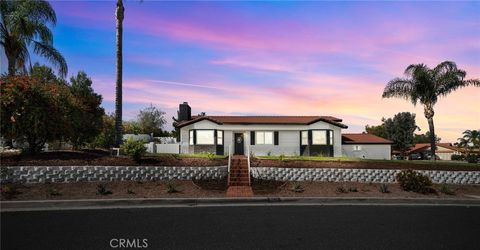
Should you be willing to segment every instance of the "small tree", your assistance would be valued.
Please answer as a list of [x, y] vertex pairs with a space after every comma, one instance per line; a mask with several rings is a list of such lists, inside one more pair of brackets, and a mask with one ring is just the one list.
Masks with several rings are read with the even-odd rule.
[[386, 130], [387, 138], [394, 142], [394, 147], [400, 151], [402, 156], [405, 156], [406, 151], [413, 146], [414, 132], [417, 128], [415, 121], [415, 114], [407, 112], [402, 112], [397, 114], [392, 118], [387, 119], [384, 123]]
[[93, 142], [96, 136], [100, 134], [102, 128], [104, 109], [100, 106], [102, 101], [102, 95], [96, 94], [91, 86], [92, 82], [85, 72], [80, 71], [78, 74], [70, 79], [71, 84], [70, 89], [73, 96], [73, 101], [70, 114], [72, 133], [70, 133], [69, 138], [74, 148], [77, 149], [85, 145], [85, 144]]
[[164, 119], [165, 112], [162, 111], [156, 107], [151, 104], [147, 107], [142, 110], [140, 110], [140, 112], [137, 117], [137, 121], [142, 133], [148, 134], [152, 133], [156, 136], [158, 136], [162, 135], [162, 130], [163, 126], [166, 122], [165, 117]]
[[365, 130], [365, 131], [369, 134], [375, 135], [383, 138], [387, 138], [388, 137], [385, 126], [385, 118], [382, 118], [382, 124], [377, 126], [372, 126], [366, 125]]
[[67, 115], [68, 111], [68, 103], [70, 103], [71, 95], [68, 87], [55, 81], [47, 82], [43, 82], [42, 79], [26, 76], [14, 76], [0, 78], [1, 126], [2, 136], [10, 139], [14, 139], [18, 142], [27, 142], [28, 146], [27, 151], [32, 153], [40, 151], [46, 142], [50, 140], [61, 139], [68, 131], [70, 127], [69, 119]]
[[101, 129], [100, 134], [97, 135], [94, 140], [91, 144], [92, 147], [98, 147], [107, 149], [112, 147], [115, 146], [115, 118], [114, 114], [111, 114], [107, 115], [103, 115], [102, 120], [102, 125]]

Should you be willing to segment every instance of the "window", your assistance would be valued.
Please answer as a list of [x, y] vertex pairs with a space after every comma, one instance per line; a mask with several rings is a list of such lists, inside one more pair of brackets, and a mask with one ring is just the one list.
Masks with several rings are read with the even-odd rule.
[[189, 145], [194, 145], [194, 130], [190, 130], [189, 133]]
[[329, 145], [333, 145], [334, 143], [332, 142], [334, 142], [333, 138], [334, 140], [333, 135], [333, 130], [329, 130]]
[[326, 145], [327, 143], [326, 131], [324, 130], [313, 130], [312, 133], [312, 144], [315, 145]]
[[223, 145], [223, 131], [219, 130], [217, 132], [217, 145]]
[[361, 151], [362, 149], [360, 145], [354, 145], [353, 148], [354, 151]]
[[271, 132], [266, 131], [264, 132], [256, 132], [256, 144], [273, 144], [274, 138], [274, 133], [270, 131]]
[[196, 130], [196, 144], [199, 145], [214, 145], [214, 130]]
[[308, 145], [308, 131], [301, 131], [301, 145]]

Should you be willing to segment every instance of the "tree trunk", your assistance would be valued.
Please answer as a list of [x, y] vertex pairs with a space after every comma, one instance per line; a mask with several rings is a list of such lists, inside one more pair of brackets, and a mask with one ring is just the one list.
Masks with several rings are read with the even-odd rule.
[[115, 112], [115, 144], [117, 147], [121, 144], [123, 139], [122, 126], [122, 41], [123, 27], [124, 11], [123, 0], [117, 0], [116, 15], [116, 89]]
[[15, 57], [14, 57], [10, 55], [11, 56], [7, 56], [8, 64], [8, 76], [14, 76], [16, 73], [16, 62]]
[[434, 111], [432, 106], [430, 105], [426, 105], [424, 109], [425, 115], [428, 121], [430, 135], [430, 140], [431, 156], [431, 160], [436, 161], [436, 153], [435, 155], [436, 149], [436, 144], [433, 118], [434, 114]]

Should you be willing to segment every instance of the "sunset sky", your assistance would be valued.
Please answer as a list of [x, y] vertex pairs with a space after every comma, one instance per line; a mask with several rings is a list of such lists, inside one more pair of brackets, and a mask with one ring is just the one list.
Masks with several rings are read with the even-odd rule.
[[[213, 115], [330, 115], [341, 118], [350, 128], [345, 132], [362, 132], [366, 124], [379, 125], [382, 117], [391, 117], [398, 112], [407, 111], [417, 113], [417, 123], [424, 134], [428, 129], [421, 105], [416, 107], [403, 99], [381, 99], [382, 91], [387, 82], [397, 76], [402, 76], [404, 69], [411, 63], [424, 63], [432, 67], [444, 60], [454, 60], [459, 67], [467, 71], [467, 78], [480, 78], [480, 2], [221, 2], [169, 2], [129, 1], [125, 4], [124, 41], [124, 120], [133, 118], [139, 109], [152, 103], [167, 112], [168, 130], [180, 102], [188, 101], [194, 114], [202, 112]], [[54, 43], [66, 58], [71, 75], [82, 69], [93, 79], [95, 90], [103, 95], [103, 105], [108, 112], [113, 112], [115, 91], [115, 2], [63, 2], [51, 2], [57, 14], [58, 22], [54, 30]], [[480, 88], [469, 87], [458, 91], [438, 101], [434, 118], [437, 132], [444, 142], [454, 142], [465, 129], [480, 129], [480, 112], [478, 107]]]

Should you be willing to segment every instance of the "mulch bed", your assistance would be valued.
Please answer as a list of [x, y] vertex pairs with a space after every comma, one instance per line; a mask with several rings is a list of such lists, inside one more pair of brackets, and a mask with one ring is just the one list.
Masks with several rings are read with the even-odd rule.
[[[144, 182], [126, 181], [109, 182], [105, 183], [97, 182], [62, 183], [40, 184], [17, 184], [1, 185], [2, 193], [1, 200], [54, 200], [87, 199], [154, 198], [194, 198], [225, 197], [227, 188], [226, 179], [217, 181], [148, 181]], [[350, 182], [346, 183], [326, 182], [287, 182], [258, 180], [252, 179], [252, 189], [255, 196], [262, 197], [367, 197], [390, 198], [422, 198], [455, 199], [478, 199], [480, 195], [480, 185], [445, 185], [454, 193], [449, 195], [440, 192], [442, 185], [433, 185], [434, 192], [425, 194], [403, 191], [398, 184], [387, 184], [388, 193], [382, 193], [379, 187], [383, 184], [373, 183], [360, 183]], [[105, 184], [105, 190], [112, 193], [103, 195], [98, 193], [100, 184]], [[169, 194], [168, 190], [172, 191], [172, 185], [176, 191]], [[12, 186], [15, 192], [11, 196]], [[9, 188], [9, 195], [5, 192]]]
[[465, 171], [480, 171], [480, 164], [463, 165], [459, 165], [448, 163], [444, 163], [438, 162], [434, 164], [422, 163], [423, 164], [413, 163], [409, 164], [404, 162], [403, 163], [394, 161], [381, 161], [377, 162], [373, 161], [320, 161], [294, 160], [283, 160], [285, 161], [278, 160], [262, 159], [254, 158], [251, 163], [251, 167], [268, 167], [291, 168], [338, 168], [361, 169], [404, 169], [427, 170]]
[[179, 158], [171, 155], [153, 156], [149, 156], [143, 157], [140, 163], [137, 163], [125, 156], [115, 157], [117, 156], [111, 156], [108, 151], [96, 150], [86, 150], [82, 151], [67, 151], [45, 152], [33, 155], [6, 154], [2, 154], [0, 160], [1, 166], [84, 166], [88, 165], [93, 166], [133, 166], [137, 165], [148, 166], [192, 166], [196, 167], [213, 166], [224, 166], [228, 164], [226, 159], [187, 158]]

